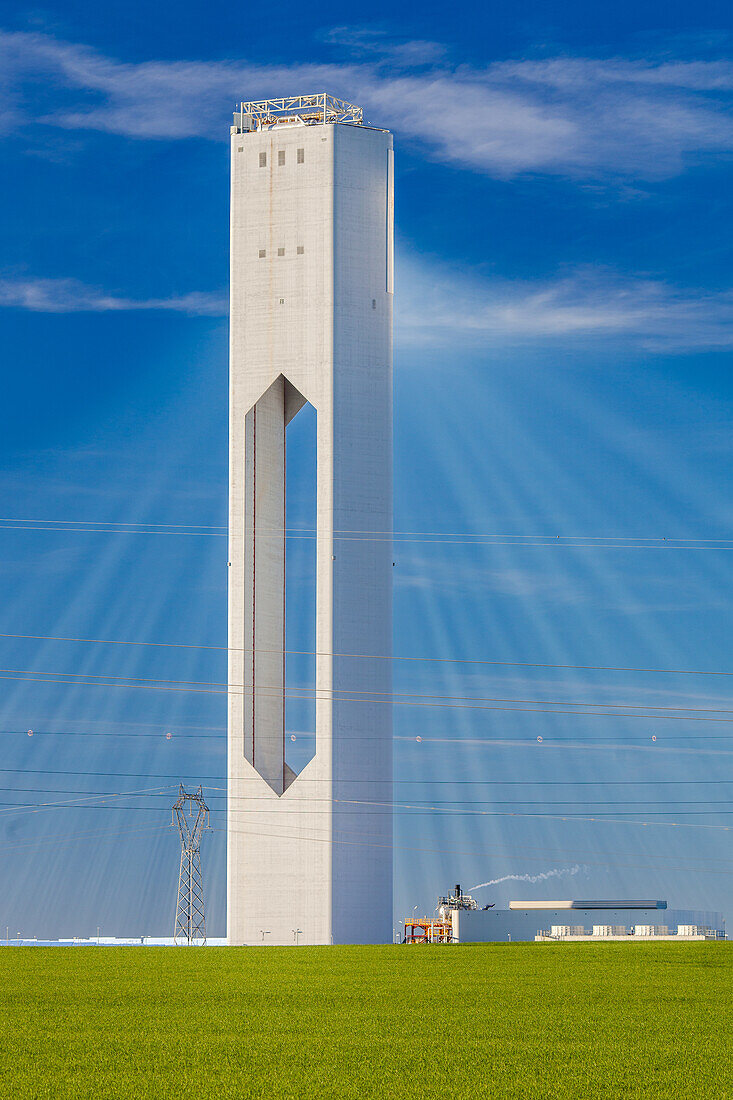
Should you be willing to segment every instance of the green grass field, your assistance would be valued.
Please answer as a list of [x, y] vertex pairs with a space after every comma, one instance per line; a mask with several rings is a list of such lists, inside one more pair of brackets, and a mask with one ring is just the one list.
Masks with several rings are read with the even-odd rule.
[[0, 1095], [11, 1097], [377, 1097], [612, 1097], [733, 1098], [733, 943], [574, 945], [526, 944], [325, 948], [9, 948], [0, 950]]

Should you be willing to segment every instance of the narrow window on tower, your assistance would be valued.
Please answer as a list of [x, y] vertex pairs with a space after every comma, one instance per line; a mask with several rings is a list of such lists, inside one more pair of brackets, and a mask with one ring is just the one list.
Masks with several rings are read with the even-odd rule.
[[298, 244], [297, 249], [297, 254], [299, 255], [303, 255], [304, 253], [304, 246]]
[[259, 152], [259, 167], [262, 168], [267, 166], [267, 156], [266, 152]]
[[300, 164], [304, 163], [304, 152], [305, 152], [304, 148], [297, 148], [297, 163]]
[[285, 166], [285, 150], [278, 150], [278, 166]]
[[284, 257], [285, 255], [285, 248], [283, 247], [279, 247], [277, 251], [278, 257]]

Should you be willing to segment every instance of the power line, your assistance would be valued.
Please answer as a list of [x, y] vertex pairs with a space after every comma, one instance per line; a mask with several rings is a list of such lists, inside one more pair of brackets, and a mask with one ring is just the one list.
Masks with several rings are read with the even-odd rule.
[[[225, 830], [245, 836], [265, 837], [271, 839], [297, 840], [307, 842], [333, 844], [384, 849], [429, 852], [439, 854], [491, 856], [505, 858], [500, 851], [476, 851], [389, 844], [377, 844], [362, 840], [353, 841], [329, 838], [299, 836], [278, 833], [258, 832], [247, 829], [245, 830]], [[685, 871], [696, 873], [733, 874], [733, 870], [718, 870], [694, 867], [659, 868], [652, 865], [644, 865], [622, 864], [588, 860], [583, 859], [584, 863], [589, 866], [593, 865], [611, 867], [620, 867], [641, 869]], [[699, 828], [711, 828], [730, 829], [728, 826], [684, 826], [680, 827]], [[677, 824], [675, 823], [651, 823], [641, 822], [640, 824]], [[211, 831], [220, 832], [226, 831], [215, 828]], [[638, 824], [633, 822], [619, 822], [623, 824]]]
[[[586, 539], [590, 541], [609, 540], [613, 541], [660, 542], [733, 542], [733, 539], [722, 539], [682, 538], [672, 535], [651, 536], [639, 535], [558, 535], [552, 532], [526, 533], [499, 531], [411, 531], [367, 529], [336, 527], [335, 532], [339, 535], [347, 531], [353, 535], [405, 535], [429, 538], [459, 538], [536, 539]], [[101, 525], [109, 527], [145, 527], [186, 529], [193, 528], [210, 531], [229, 531], [228, 524], [155, 524], [142, 519], [134, 522], [115, 519], [61, 519], [21, 518], [10, 516], [0, 516], [0, 524], [52, 524]], [[315, 527], [283, 527], [266, 524], [263, 529], [276, 532], [289, 531], [315, 533]]]
[[[733, 804], [733, 798], [713, 800], [702, 798], [695, 799], [665, 799], [654, 801], [648, 799], [582, 800], [537, 798], [533, 799], [473, 799], [457, 798], [440, 800], [439, 806], [492, 806], [507, 805], [522, 806], [549, 805], [576, 806], [679, 806], [688, 805], [727, 806]], [[116, 809], [115, 805], [108, 805], [108, 800], [128, 797], [169, 798], [168, 791], [176, 784], [169, 784], [163, 787], [147, 788], [135, 791], [107, 791], [97, 792], [61, 790], [57, 788], [38, 788], [0, 787], [0, 791], [12, 794], [28, 793], [43, 794], [71, 794], [85, 797], [57, 803], [6, 803], [10, 807], [37, 807], [80, 809]], [[433, 808], [434, 799], [429, 803], [413, 799], [408, 808]], [[120, 809], [136, 809], [146, 812], [157, 810], [156, 806], [125, 806]], [[207, 796], [210, 800], [226, 801], [228, 794], [214, 793]], [[103, 803], [87, 805], [86, 799], [103, 798]], [[392, 800], [384, 800], [383, 805], [400, 806], [403, 804]], [[309, 797], [309, 801], [344, 801], [337, 799], [331, 800], [319, 798], [314, 800]], [[222, 791], [226, 788], [209, 788], [214, 791]], [[250, 812], [262, 812], [261, 808]], [[711, 813], [720, 812], [712, 809]]]
[[[473, 779], [469, 780], [409, 779], [397, 779], [393, 780], [395, 787], [410, 784], [428, 785], [473, 786], [614, 786], [681, 785], [733, 785], [733, 779], [710, 779], [588, 780], [545, 779], [535, 780]], [[180, 782], [180, 778], [189, 779], [194, 777], [178, 773], [136, 773], [49, 769], [13, 768], [0, 767], [0, 774], [17, 774], [83, 776], [99, 778], [166, 778]], [[204, 781], [227, 782], [227, 775], [201, 775], [197, 771], [196, 776]], [[230, 782], [246, 782], [251, 781], [246, 777], [229, 777]], [[372, 784], [372, 780], [350, 779], [349, 784], [365, 782]], [[298, 778], [301, 784], [310, 781], [302, 776]], [[258, 782], [253, 776], [251, 782]]]
[[[99, 837], [111, 839], [127, 836], [128, 829], [123, 833], [114, 833], [109, 837], [110, 829], [102, 832], [96, 831], [92, 833], [75, 834], [49, 839], [42, 838], [8, 846], [2, 846], [0, 850], [12, 850], [18, 848], [22, 848], [70, 843], [80, 840], [95, 840]], [[463, 852], [450, 849], [417, 848], [413, 846], [397, 845], [375, 845], [379, 847], [388, 847], [395, 850], [422, 851], [428, 851], [449, 854], [462, 854], [491, 855], [506, 858], [515, 849], [498, 849], [492, 852]], [[242, 835], [250, 835], [263, 836], [275, 839], [296, 839], [326, 843], [356, 843], [368, 846], [376, 846], [363, 841], [353, 842], [340, 840], [336, 841], [331, 838], [299, 837], [289, 837], [280, 833], [254, 833], [249, 830], [232, 830]], [[584, 854], [582, 849], [559, 849], [555, 848], [545, 849], [529, 848], [520, 845], [517, 850], [523, 851], [542, 852], [545, 859], [548, 854], [578, 857], [579, 854]], [[686, 871], [709, 873], [733, 873], [726, 871], [717, 871], [699, 866], [688, 868], [642, 865], [643, 869]], [[619, 866], [627, 867], [635, 865], [604, 862], [584, 859], [585, 864], [614, 867]], [[138, 832], [169, 829], [168, 826], [145, 826], [129, 831]], [[640, 824], [644, 825], [663, 824], [670, 824], [685, 827], [685, 823], [677, 823], [633, 822], [621, 821], [620, 824]], [[730, 862], [707, 857], [705, 862]], [[660, 856], [659, 858], [669, 859], [674, 857]], [[627, 854], [620, 851], [616, 852], [620, 855]], [[730, 828], [724, 825], [717, 828]], [[212, 831], [222, 832], [221, 828]], [[523, 854], [521, 858], [529, 858]], [[604, 824], [609, 822], [597, 822]]]
[[[86, 843], [125, 838], [130, 834], [170, 831], [171, 825], [149, 825], [119, 832], [115, 829], [74, 834], [48, 839], [41, 839], [0, 846], [0, 851], [12, 851], [20, 849]], [[699, 873], [716, 874], [733, 874], [732, 871], [701, 866], [687, 867], [632, 864], [584, 859], [584, 865], [617, 868]], [[394, 844], [387, 846], [396, 851], [418, 851], [442, 854], [479, 856], [506, 859], [512, 855], [512, 849], [473, 851], [453, 849], [442, 849]], [[537, 853], [541, 850], [542, 854], [528, 855], [522, 850], [521, 858], [529, 863], [547, 859], [549, 853], [560, 856], [572, 857], [578, 850], [549, 849], [545, 850], [529, 849]], [[368, 842], [328, 841], [322, 838], [299, 838], [307, 841], [349, 844], [358, 844], [371, 847], [385, 847], [385, 845], [373, 845]], [[273, 839], [295, 839], [276, 834], [238, 830], [239, 835], [251, 835]], [[222, 832], [225, 830], [213, 828], [212, 832]]]
[[[416, 804], [408, 806], [384, 802], [383, 807], [399, 816], [418, 816], [429, 813], [450, 813], [458, 817], [493, 816], [524, 817], [549, 817], [564, 821], [604, 822], [615, 814], [631, 814], [645, 811], [647, 817], [661, 818], [676, 814], [684, 816], [733, 816], [733, 809], [689, 810], [678, 808], [685, 803], [674, 803], [670, 809], [646, 812], [644, 803], [635, 803], [636, 808], [625, 810], [620, 808], [610, 811], [589, 809], [583, 814], [570, 809], [551, 813], [470, 809], [457, 807]], [[162, 807], [158, 805], [109, 805], [105, 803], [76, 805], [60, 803], [56, 806], [33, 803], [5, 803], [0, 804], [0, 812], [26, 814], [34, 812], [38, 809], [119, 811], [124, 812], [158, 813]], [[268, 814], [267, 807], [250, 808], [229, 811], [238, 814]], [[300, 810], [298, 815], [318, 817], [324, 813], [324, 808], [312, 810]], [[615, 823], [647, 825], [661, 823], [657, 821], [630, 822], [625, 819], [618, 819]], [[538, 806], [556, 805], [540, 801], [523, 802], [516, 805]], [[362, 810], [362, 814], [384, 817], [384, 810]], [[225, 813], [226, 808], [213, 808], [210, 812]], [[487, 805], [512, 805], [512, 803], [488, 802]], [[336, 804], [351, 801], [335, 799]], [[133, 796], [121, 794], [118, 799]], [[601, 807], [615, 803], [600, 803]], [[578, 805], [592, 806], [592, 802]], [[677, 822], [685, 826], [689, 822]], [[719, 828], [731, 829], [727, 825]]]
[[[466, 809], [435, 804], [338, 798], [325, 798], [309, 799], [324, 804], [322, 810], [298, 810], [299, 815], [308, 814], [318, 817], [325, 813], [326, 805], [344, 807], [355, 806], [372, 808], [365, 812], [383, 816], [385, 810], [410, 811], [417, 814], [430, 813], [448, 814], [463, 817], [504, 817], [577, 821], [592, 823], [708, 829], [729, 831], [733, 826], [680, 822], [644, 821], [630, 821], [625, 818], [611, 818], [610, 812], [598, 811], [591, 816], [570, 811], [552, 813], [488, 809]], [[23, 812], [29, 814], [55, 809], [112, 809], [106, 804], [113, 798], [131, 797], [146, 791], [112, 795], [95, 806], [79, 805], [99, 796], [94, 795], [53, 803], [29, 804], [16, 804], [0, 809], [1, 813]], [[229, 804], [229, 815], [260, 814], [272, 812], [268, 801], [263, 799], [263, 806], [242, 808]], [[714, 811], [684, 811], [686, 816], [700, 816], [709, 812], [719, 814], [733, 814], [733, 810], [718, 810]], [[155, 811], [155, 807], [126, 807], [119, 807], [127, 811], [136, 809], [146, 812]], [[647, 816], [666, 816], [675, 811], [655, 811]]]
[[[720, 708], [640, 704], [627, 702], [606, 702], [541, 699], [517, 697], [496, 697], [391, 691], [377, 691], [355, 688], [329, 688], [307, 685], [281, 689], [276, 685], [260, 685], [254, 694], [261, 695], [266, 692], [284, 693], [286, 698], [300, 699], [332, 695], [340, 702], [345, 695], [357, 695], [363, 702], [413, 699], [476, 703], [489, 702], [535, 704], [551, 706], [584, 706], [603, 709], [620, 708], [648, 711], [666, 711], [709, 714], [733, 714], [733, 708]], [[118, 676], [107, 673], [103, 674], [0, 668], [0, 674], [16, 674], [21, 677], [32, 676], [51, 677], [74, 676], [83, 687], [86, 681], [111, 681], [110, 686], [142, 686], [153, 684], [195, 689], [201, 687], [220, 689], [220, 693], [250, 695], [252, 690], [250, 685], [206, 680], [183, 680], [172, 678], [153, 678], [137, 676]], [[49, 679], [41, 682], [55, 683], [59, 680]], [[350, 697], [344, 701], [356, 701]]]
[[[542, 713], [600, 718], [640, 719], [658, 721], [731, 723], [733, 718], [719, 718], [704, 716], [710, 714], [733, 714], [730, 710], [711, 710], [704, 708], [666, 707], [619, 703], [604, 703], [561, 701], [537, 699], [511, 699], [484, 697], [487, 702], [535, 704], [530, 708], [522, 706], [487, 706], [480, 697], [458, 696], [449, 697], [412, 695], [405, 698], [400, 693], [386, 692], [360, 692], [356, 695], [340, 694], [350, 689], [309, 688], [305, 692], [285, 689], [285, 700], [319, 701], [324, 699], [342, 703], [381, 704], [438, 709], [454, 709], [516, 713]], [[30, 674], [33, 670], [9, 670], [0, 674], [0, 680], [70, 686], [95, 687], [148, 691], [169, 692], [247, 697], [253, 694], [259, 698], [280, 698], [283, 693], [281, 689], [269, 686], [253, 690], [236, 688], [195, 686], [207, 681], [193, 682], [166, 680], [147, 682], [112, 682], [118, 678], [81, 673], [60, 673], [54, 672]], [[624, 707], [655, 712], [647, 714], [610, 711], [601, 714], [596, 710], [560, 710], [556, 707]], [[686, 711], [695, 712], [688, 715], [656, 713], [663, 710]], [[453, 700], [445, 702], [431, 702], [426, 700], [438, 698]], [[65, 680], [61, 677], [70, 675], [78, 678]], [[9, 674], [14, 671], [21, 674]]]
[[[395, 851], [426, 851], [440, 854], [489, 855], [507, 859], [508, 850], [501, 850], [477, 852], [388, 844], [375, 844], [361, 839], [357, 841], [330, 838], [296, 836], [280, 833], [254, 831], [249, 829], [241, 830], [224, 830], [214, 828], [215, 832], [233, 832], [239, 835], [265, 837], [272, 839], [295, 839], [308, 843], [323, 843], [365, 847], [388, 848]], [[111, 839], [124, 838], [131, 832], [161, 831], [170, 829], [170, 825], [162, 826], [144, 826], [120, 833], [107, 830], [27, 841], [17, 844], [0, 846], [0, 851], [9, 851], [31, 847]], [[616, 824], [704, 829], [721, 829], [729, 831], [731, 826], [700, 825], [676, 822], [631, 822], [624, 820], [612, 821], [604, 820], [598, 824]], [[690, 867], [677, 867], [646, 865], [636, 865], [640, 869], [648, 869], [666, 871], [724, 874], [733, 874], [733, 870], [715, 869], [700, 866]], [[631, 867], [635, 865], [584, 859], [585, 864], [610, 867]], [[525, 814], [521, 815], [504, 815], [563, 820], [567, 815]], [[551, 849], [558, 854], [572, 855], [577, 849], [561, 850]], [[570, 817], [572, 821], [582, 820], [593, 822], [593, 818], [581, 818]]]
[[[651, 737], [652, 745], [633, 743], [649, 741], [649, 735], [621, 734], [624, 739], [610, 743], [601, 740], [604, 736], [544, 734], [539, 737], [529, 734], [523, 737], [508, 738], [502, 733], [493, 736], [475, 737], [441, 737], [424, 734], [415, 735], [397, 734], [387, 738], [376, 735], [353, 736], [352, 741], [372, 741], [387, 740], [402, 744], [418, 744], [427, 748], [437, 744], [491, 748], [512, 747], [531, 747], [539, 751], [561, 748], [568, 749], [608, 749], [614, 751], [633, 750], [650, 751], [658, 754], [668, 752], [702, 754], [733, 755], [733, 750], [676, 746], [669, 742], [680, 740], [710, 741], [729, 740], [733, 734], [665, 734], [663, 743], [657, 741], [656, 734]], [[127, 739], [160, 740], [161, 734], [87, 731], [36, 731], [32, 737], [123, 738]], [[167, 733], [164, 739], [168, 742], [184, 740], [213, 740], [223, 743], [223, 736], [208, 734]], [[302, 732], [292, 736], [292, 740], [315, 740], [316, 734]], [[28, 732], [21, 730], [0, 731], [7, 736], [28, 736]]]
[[0, 846], [0, 851], [12, 851], [31, 847], [35, 848], [39, 846], [72, 844], [91, 841], [95, 842], [125, 838], [131, 833], [137, 833], [166, 830], [170, 830], [171, 825], [159, 826], [150, 825], [138, 827], [120, 832], [116, 829], [82, 834], [71, 834], [50, 839], [41, 839], [21, 842], [16, 844]]
[[[72, 799], [68, 799], [53, 803], [51, 802], [35, 804], [27, 810], [32, 813], [59, 808], [68, 808], [72, 809], [86, 808], [80, 804], [100, 796], [92, 794], [81, 797]], [[163, 791], [170, 788], [170, 784], [168, 787], [162, 787], [144, 788], [140, 790], [128, 792], [119, 792], [108, 796], [111, 798], [119, 798], [135, 796], [152, 791]], [[7, 812], [13, 812], [13, 807], [5, 807], [4, 809], [0, 809], [0, 813]], [[98, 805], [90, 808], [99, 808]]]
[[[609, 535], [444, 531], [365, 530], [347, 528], [335, 529], [325, 538], [352, 541], [380, 541], [440, 543], [445, 540], [466, 540], [465, 545], [479, 545], [486, 540], [511, 540], [510, 542], [490, 543], [501, 545], [522, 545], [531, 541], [540, 546], [568, 545], [572, 549], [578, 542], [590, 546], [605, 544], [610, 548], [656, 548], [655, 544], [664, 544], [664, 548], [674, 549], [701, 548], [726, 549], [733, 548], [733, 539], [663, 536]], [[138, 522], [0, 517], [0, 528], [12, 530], [31, 530], [93, 533], [148, 534], [185, 534], [240, 538], [245, 536], [231, 531], [226, 525], [209, 525], [196, 523], [166, 524], [143, 521]], [[258, 532], [261, 537], [317, 538], [317, 533], [315, 528], [262, 525]]]
[[[287, 655], [336, 657], [350, 659], [473, 665], [495, 667], [519, 667], [590, 671], [606, 671], [654, 674], [733, 676], [733, 672], [726, 670], [675, 669], [626, 666], [605, 666], [542, 662], [529, 662], [467, 658], [455, 658], [407, 655], [361, 654], [303, 650], [285, 650]], [[0, 638], [69, 642], [74, 643], [190, 649], [207, 651], [253, 653], [252, 647], [241, 647], [217, 646], [194, 643], [184, 643], [54, 636], [0, 632]], [[272, 653], [281, 651], [257, 647], [256, 653]]]

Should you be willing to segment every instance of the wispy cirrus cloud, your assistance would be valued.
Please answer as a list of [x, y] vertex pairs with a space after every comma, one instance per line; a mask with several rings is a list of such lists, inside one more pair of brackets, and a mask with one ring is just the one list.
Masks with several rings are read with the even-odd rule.
[[192, 292], [177, 296], [141, 299], [110, 294], [71, 278], [8, 278], [0, 280], [0, 307], [13, 308], [46, 313], [67, 313], [152, 310], [174, 311], [194, 315], [217, 316], [227, 313], [228, 303], [224, 295], [214, 293]]
[[[403, 257], [400, 264], [400, 290], [396, 304], [397, 339], [401, 347], [484, 347], [600, 339], [632, 342], [654, 352], [733, 347], [733, 290], [709, 292], [693, 288], [680, 288], [652, 278], [626, 277], [605, 269], [590, 267], [572, 269], [545, 280], [508, 280], [417, 257]], [[108, 292], [74, 278], [0, 277], [0, 307], [50, 313], [169, 311], [201, 316], [226, 316], [228, 309], [227, 293], [197, 291], [144, 298]]]
[[434, 41], [418, 39], [403, 40], [390, 35], [382, 29], [377, 29], [370, 27], [342, 26], [332, 28], [322, 36], [324, 41], [339, 47], [345, 47], [355, 56], [360, 56], [374, 59], [387, 60], [403, 69], [426, 66], [443, 60], [448, 52], [445, 46]]
[[48, 35], [0, 32], [0, 77], [5, 97], [5, 129], [15, 128], [23, 117], [43, 118], [44, 124], [67, 129], [96, 130], [147, 139], [222, 138], [227, 134], [227, 113], [237, 100], [326, 88], [362, 104], [371, 120], [386, 125], [429, 158], [503, 179], [523, 174], [545, 174], [585, 181], [664, 179], [711, 159], [728, 158], [733, 152], [733, 63], [679, 58], [654, 60], [557, 56], [540, 60], [502, 60], [480, 68], [451, 64], [439, 43], [399, 42], [357, 29], [337, 28], [332, 40], [349, 49], [352, 57], [344, 64], [300, 64], [269, 66], [245, 60], [127, 62], [108, 57], [84, 45], [60, 41]]
[[406, 344], [432, 346], [463, 344], [530, 343], [549, 340], [612, 339], [633, 341], [652, 351], [687, 350], [733, 346], [733, 290], [712, 291], [678, 287], [652, 277], [628, 277], [600, 267], [579, 267], [542, 280], [506, 280], [437, 263], [427, 264], [421, 258], [404, 259], [400, 277], [401, 297], [396, 315], [400, 340]]

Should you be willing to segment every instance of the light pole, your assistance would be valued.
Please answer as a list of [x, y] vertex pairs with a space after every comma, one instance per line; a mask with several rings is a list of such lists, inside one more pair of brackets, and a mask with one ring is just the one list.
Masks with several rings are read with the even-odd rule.
[[269, 930], [266, 930], [260, 929], [262, 940], [263, 944], [265, 935], [271, 934]]
[[298, 929], [293, 929], [294, 939], [295, 944], [298, 945], [299, 941], [298, 942], [298, 937], [301, 933], [302, 935], [302, 930]]

